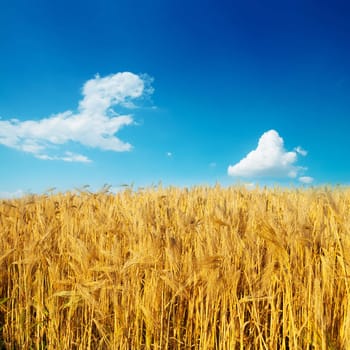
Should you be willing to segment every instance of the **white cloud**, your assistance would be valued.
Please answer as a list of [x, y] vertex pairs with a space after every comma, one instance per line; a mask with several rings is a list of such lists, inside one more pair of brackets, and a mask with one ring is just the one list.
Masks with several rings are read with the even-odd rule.
[[172, 157], [173, 153], [172, 155], [172, 152], [168, 152], [166, 153], [167, 157]]
[[82, 91], [83, 97], [79, 104], [78, 112], [68, 111], [37, 120], [20, 121], [16, 119], [6, 120], [0, 120], [0, 144], [32, 154], [39, 159], [52, 160], [61, 160], [69, 162], [90, 162], [86, 156], [74, 154], [67, 150], [61, 155], [54, 152], [63, 148], [64, 145], [70, 142], [75, 142], [87, 147], [118, 152], [129, 151], [132, 147], [129, 143], [121, 141], [115, 134], [123, 127], [134, 123], [131, 115], [118, 115], [113, 108], [118, 105], [127, 108], [135, 108], [134, 100], [152, 93], [151, 79], [145, 75], [140, 76], [129, 72], [123, 72], [101, 78], [99, 75], [85, 83]]
[[314, 178], [309, 176], [301, 176], [300, 178], [299, 176], [299, 181], [306, 184], [311, 184], [314, 180]]
[[18, 198], [24, 196], [25, 192], [21, 190], [18, 190], [14, 192], [2, 191], [0, 191], [0, 199], [9, 199]]
[[256, 186], [254, 182], [250, 182], [252, 183], [244, 183], [244, 187], [248, 190], [252, 190], [255, 189]]
[[269, 130], [260, 137], [257, 148], [249, 153], [248, 155], [236, 164], [228, 166], [228, 175], [233, 176], [246, 178], [261, 177], [285, 177], [296, 178], [300, 172], [305, 170], [305, 168], [295, 165], [297, 158], [297, 153], [303, 154], [305, 151], [300, 147], [298, 147], [298, 152], [294, 151], [289, 152], [284, 149], [284, 142], [276, 130]]
[[299, 146], [297, 147], [295, 147], [294, 150], [299, 154], [303, 156], [306, 156], [308, 152], [301, 147]]
[[62, 160], [68, 162], [75, 162], [90, 163], [91, 161], [89, 158], [83, 155], [73, 153], [68, 151], [67, 153], [66, 151], [64, 156], [56, 156], [40, 155], [36, 155], [37, 158], [44, 160]]

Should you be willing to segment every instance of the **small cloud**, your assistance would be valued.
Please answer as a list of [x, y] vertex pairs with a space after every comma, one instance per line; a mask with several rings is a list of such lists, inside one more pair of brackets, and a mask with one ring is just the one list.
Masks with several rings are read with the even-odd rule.
[[91, 161], [89, 158], [83, 155], [77, 154], [70, 152], [66, 152], [64, 156], [57, 156], [39, 155], [35, 155], [36, 158], [44, 160], [59, 160], [67, 162], [73, 162], [90, 163]]
[[305, 184], [311, 184], [314, 180], [315, 179], [309, 176], [301, 176], [300, 178], [299, 176], [299, 181]]
[[255, 183], [251, 182], [252, 183], [244, 183], [244, 187], [248, 190], [251, 190], [255, 189], [255, 185], [256, 187]]
[[303, 156], [306, 156], [308, 152], [301, 147], [299, 146], [297, 147], [295, 147], [294, 150], [299, 154]]
[[75, 162], [90, 163], [91, 161], [90, 159], [83, 155], [77, 154], [75, 154], [71, 152], [66, 152], [66, 155], [63, 157], [61, 157], [62, 160], [68, 162]]
[[[300, 172], [305, 170], [305, 168], [295, 165], [297, 158], [297, 152], [293, 151], [289, 152], [284, 149], [284, 141], [275, 130], [269, 130], [260, 137], [257, 148], [247, 154], [247, 156], [237, 163], [228, 167], [228, 175], [233, 176], [246, 178], [261, 177], [285, 177], [296, 178]], [[299, 151], [306, 152], [302, 149], [298, 148]]]
[[173, 153], [172, 152], [168, 152], [166, 153], [167, 157], [172, 157], [173, 155]]
[[9, 199], [18, 198], [24, 196], [25, 192], [22, 190], [18, 190], [13, 192], [4, 191], [0, 191], [0, 198], [5, 199]]
[[55, 154], [57, 149], [61, 149], [70, 142], [79, 143], [86, 147], [117, 152], [129, 151], [132, 147], [130, 144], [119, 139], [116, 134], [123, 126], [135, 124], [131, 115], [120, 115], [114, 111], [115, 105], [131, 109], [135, 108], [135, 100], [144, 97], [153, 92], [151, 85], [152, 79], [146, 75], [141, 76], [128, 72], [124, 72], [104, 77], [96, 76], [85, 83], [82, 90], [83, 98], [79, 101], [78, 112], [67, 111], [53, 115], [47, 118], [36, 120], [19, 121], [18, 119], [0, 120], [0, 144], [31, 154], [40, 159], [47, 160], [60, 160], [70, 162], [82, 162], [86, 163], [90, 161], [86, 156], [73, 154], [68, 150], [61, 155]]

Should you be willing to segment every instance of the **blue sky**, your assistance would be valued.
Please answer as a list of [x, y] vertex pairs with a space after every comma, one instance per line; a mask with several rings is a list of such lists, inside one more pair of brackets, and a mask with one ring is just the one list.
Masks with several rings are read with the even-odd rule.
[[0, 193], [3, 197], [11, 193], [43, 192], [52, 186], [64, 191], [87, 184], [96, 190], [106, 183], [116, 188], [124, 183], [146, 186], [159, 183], [182, 186], [245, 183], [293, 185], [349, 184], [350, 114], [350, 6], [347, 1], [276, 0], [168, 1], [161, 0], [83, 1], [1, 0], [0, 23], [0, 157], [1, 170]]

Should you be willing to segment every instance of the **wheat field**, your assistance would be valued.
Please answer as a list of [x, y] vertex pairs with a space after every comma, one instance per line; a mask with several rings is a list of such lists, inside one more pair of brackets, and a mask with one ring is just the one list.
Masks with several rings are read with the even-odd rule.
[[43, 195], [28, 195], [18, 199], [0, 200], [0, 349], [262, 349], [350, 349], [350, 190], [346, 188], [284, 189], [258, 188], [252, 191], [241, 187], [224, 188], [216, 186], [185, 189], [175, 187], [137, 190], [127, 189], [117, 194], [84, 192]]

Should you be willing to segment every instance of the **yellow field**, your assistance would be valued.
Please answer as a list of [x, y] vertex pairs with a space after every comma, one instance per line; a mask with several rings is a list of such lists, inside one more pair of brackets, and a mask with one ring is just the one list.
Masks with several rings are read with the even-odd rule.
[[0, 202], [0, 349], [257, 349], [350, 349], [350, 189], [319, 189], [299, 190], [224, 188], [217, 186], [213, 188], [199, 187], [190, 190], [174, 188], [151, 189], [134, 192], [129, 189], [116, 195], [105, 193], [73, 193], [32, 196]]

